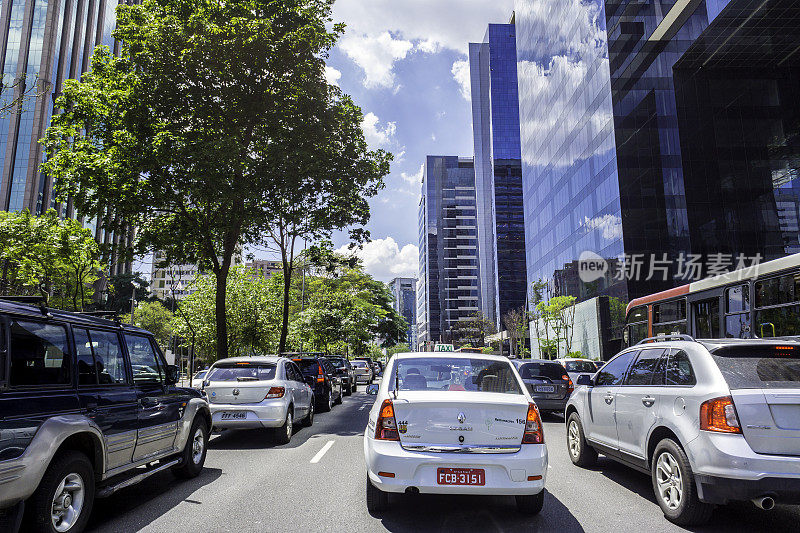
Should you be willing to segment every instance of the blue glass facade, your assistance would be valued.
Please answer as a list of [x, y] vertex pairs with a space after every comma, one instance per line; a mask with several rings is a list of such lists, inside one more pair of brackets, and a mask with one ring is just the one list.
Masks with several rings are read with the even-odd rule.
[[417, 288], [417, 304], [418, 344], [445, 342], [452, 339], [452, 327], [456, 322], [469, 318], [479, 311], [479, 302], [476, 211], [475, 194], [475, 172], [472, 158], [460, 158], [456, 156], [428, 156], [425, 163], [419, 212], [419, 229], [420, 277]]
[[472, 100], [477, 207], [480, 277], [481, 312], [500, 328], [502, 318], [509, 310], [523, 308], [526, 302], [525, 234], [523, 214], [516, 43], [515, 24], [489, 24], [483, 43], [471, 43], [469, 56]]
[[408, 324], [407, 339], [407, 343], [413, 350], [416, 346], [416, 312], [417, 308], [416, 297], [416, 292], [417, 278], [395, 278], [389, 284], [389, 288], [394, 298], [394, 310], [401, 314]]
[[603, 4], [600, 0], [565, 0], [558, 2], [541, 2], [534, 0], [517, 0], [515, 4], [517, 63], [519, 83], [519, 102], [527, 275], [528, 284], [541, 280], [548, 282], [550, 295], [571, 294], [582, 300], [597, 295], [610, 295], [627, 298], [627, 286], [610, 275], [588, 284], [578, 280], [576, 264], [582, 252], [592, 251], [612, 261], [625, 251], [623, 240], [624, 235], [617, 167], [608, 55]]

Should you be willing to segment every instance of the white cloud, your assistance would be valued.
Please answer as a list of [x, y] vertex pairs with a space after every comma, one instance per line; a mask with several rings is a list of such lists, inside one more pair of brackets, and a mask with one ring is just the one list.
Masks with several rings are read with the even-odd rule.
[[339, 45], [343, 52], [363, 70], [365, 75], [363, 83], [366, 88], [390, 88], [395, 85], [394, 62], [405, 58], [409, 51], [413, 48], [413, 44], [409, 41], [393, 37], [388, 30], [376, 35], [372, 35], [353, 33], [346, 34], [342, 39]]
[[453, 63], [451, 70], [453, 77], [459, 85], [460, 92], [463, 98], [469, 101], [471, 97], [470, 72], [468, 60], [459, 60]]
[[412, 185], [421, 185], [424, 171], [424, 164], [422, 164], [417, 172], [413, 174], [409, 174], [405, 172], [400, 173], [403, 180]]
[[387, 122], [382, 128], [379, 124], [379, 118], [374, 113], [370, 112], [363, 117], [361, 125], [365, 135], [366, 140], [369, 146], [375, 148], [388, 145], [393, 139], [396, 129], [396, 122]]
[[327, 65], [325, 67], [324, 74], [327, 81], [330, 85], [338, 86], [338, 80], [341, 78], [342, 74], [340, 71]]
[[418, 273], [419, 257], [418, 247], [413, 244], [407, 244], [401, 248], [390, 235], [383, 239], [376, 239], [364, 245], [362, 249], [352, 252], [346, 245], [340, 248], [335, 252], [347, 255], [355, 255], [361, 259], [364, 265], [365, 271], [377, 279], [385, 282], [397, 277], [417, 277]]
[[591, 218], [584, 216], [583, 226], [588, 230], [600, 230], [604, 239], [608, 241], [618, 239], [622, 237], [622, 222], [619, 216], [611, 214], [607, 214]]

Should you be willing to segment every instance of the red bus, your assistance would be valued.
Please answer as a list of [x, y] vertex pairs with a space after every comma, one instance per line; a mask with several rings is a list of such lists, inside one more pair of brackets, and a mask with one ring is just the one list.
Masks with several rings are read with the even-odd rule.
[[788, 256], [632, 300], [627, 307], [624, 336], [627, 345], [632, 345], [645, 338], [665, 334], [682, 333], [697, 338], [783, 338], [800, 336], [800, 253]]

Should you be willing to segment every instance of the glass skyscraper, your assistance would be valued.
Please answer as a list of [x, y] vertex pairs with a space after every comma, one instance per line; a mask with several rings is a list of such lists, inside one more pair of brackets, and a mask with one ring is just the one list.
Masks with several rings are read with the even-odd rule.
[[529, 284], [541, 280], [548, 283], [549, 291], [545, 296], [571, 294], [582, 300], [601, 294], [627, 298], [627, 285], [609, 275], [589, 283], [582, 283], [578, 278], [577, 262], [583, 252], [591, 251], [615, 264], [615, 259], [625, 251], [623, 243], [623, 219], [620, 202], [605, 22], [602, 0], [564, 0], [556, 2], [517, 0], [515, 7], [516, 40], [525, 226], [527, 276]]
[[525, 231], [523, 220], [522, 171], [521, 164], [515, 24], [489, 24], [483, 42], [470, 44], [469, 53], [473, 123], [478, 248], [482, 313], [500, 329], [503, 317], [509, 310], [524, 308], [526, 301]]
[[405, 319], [408, 324], [407, 342], [412, 351], [416, 346], [416, 305], [416, 292], [417, 278], [395, 278], [387, 285], [394, 298], [393, 308]]
[[418, 345], [440, 342], [447, 342], [453, 339], [452, 327], [458, 321], [470, 318], [480, 310], [477, 228], [476, 224], [475, 177], [473, 159], [454, 156], [428, 156], [425, 164], [419, 210], [419, 231], [420, 277], [417, 287], [417, 305]]

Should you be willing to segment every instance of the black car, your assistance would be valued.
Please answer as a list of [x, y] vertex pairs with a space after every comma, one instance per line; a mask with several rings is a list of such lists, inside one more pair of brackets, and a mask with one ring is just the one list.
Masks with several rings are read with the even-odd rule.
[[574, 386], [565, 368], [560, 364], [554, 361], [535, 359], [520, 359], [513, 362], [540, 411], [545, 412], [563, 412], [573, 390]]
[[357, 391], [356, 383], [355, 372], [351, 364], [347, 358], [342, 356], [329, 356], [324, 358], [331, 363], [335, 368], [337, 373], [342, 380], [342, 387], [344, 391], [344, 395], [348, 396]]
[[314, 396], [316, 400], [316, 408], [318, 412], [326, 412], [331, 410], [332, 406], [342, 402], [343, 393], [342, 378], [338, 375], [334, 366], [325, 357], [296, 357], [291, 360], [296, 362], [302, 372], [304, 377], [315, 377], [315, 386], [313, 386]]
[[81, 531], [88, 521], [95, 497], [102, 497], [169, 468], [179, 477], [196, 477], [203, 469], [211, 423], [210, 409], [198, 390], [177, 387], [178, 368], [168, 364], [150, 332], [111, 320], [22, 303], [16, 301], [0, 300], [0, 472], [8, 473], [0, 482], [0, 531], [15, 531], [25, 511], [24, 531]]

